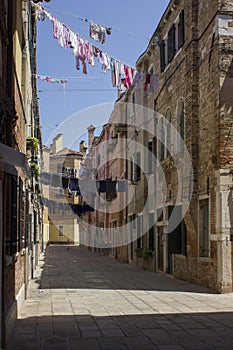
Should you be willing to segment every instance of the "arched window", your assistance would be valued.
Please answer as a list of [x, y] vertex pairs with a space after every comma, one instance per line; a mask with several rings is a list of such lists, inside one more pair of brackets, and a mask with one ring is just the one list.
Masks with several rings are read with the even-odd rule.
[[178, 134], [177, 139], [177, 152], [183, 152], [184, 148], [185, 129], [185, 125], [184, 110], [184, 102], [182, 98], [178, 101], [177, 112], [177, 130]]
[[172, 115], [171, 108], [168, 108], [167, 112], [166, 113], [166, 153], [167, 157], [169, 156], [171, 152], [172, 142]]
[[165, 157], [164, 158], [165, 154], [165, 125], [164, 118], [162, 117], [160, 118], [159, 118], [157, 126], [158, 145], [158, 159], [159, 161], [163, 161]]

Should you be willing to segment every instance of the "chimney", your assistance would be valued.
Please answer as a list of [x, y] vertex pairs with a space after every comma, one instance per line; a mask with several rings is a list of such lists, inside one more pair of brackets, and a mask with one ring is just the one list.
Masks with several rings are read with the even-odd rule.
[[81, 153], [85, 154], [87, 149], [86, 144], [84, 140], [83, 139], [80, 143], [79, 150]]
[[95, 128], [93, 125], [91, 125], [87, 128], [88, 132], [88, 149], [90, 152], [90, 148], [91, 149], [94, 138], [94, 134]]
[[53, 140], [53, 142], [51, 146], [52, 150], [52, 153], [56, 154], [57, 153], [61, 150], [63, 149], [63, 136], [62, 134], [58, 134]]

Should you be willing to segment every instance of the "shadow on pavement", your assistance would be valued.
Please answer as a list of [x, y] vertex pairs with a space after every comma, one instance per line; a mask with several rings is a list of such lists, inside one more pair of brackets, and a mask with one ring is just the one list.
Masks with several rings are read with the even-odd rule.
[[124, 350], [128, 349], [137, 350], [149, 349], [170, 350], [208, 350], [212, 349], [219, 350], [233, 350], [233, 313], [191, 313], [189, 314], [165, 314], [131, 315], [113, 316], [103, 317], [86, 315], [48, 316], [35, 317], [17, 320], [16, 326], [6, 349], [9, 350], [21, 349], [28, 350], [48, 350], [53, 349], [60, 350], [81, 350], [85, 349], [88, 350], [109, 349]]

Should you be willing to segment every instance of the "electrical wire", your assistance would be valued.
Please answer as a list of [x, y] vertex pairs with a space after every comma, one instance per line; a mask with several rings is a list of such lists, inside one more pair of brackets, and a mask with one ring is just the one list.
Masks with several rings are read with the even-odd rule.
[[[112, 91], [116, 92], [116, 89], [76, 89], [78, 88], [71, 89], [73, 88], [69, 89], [67, 89], [66, 87], [65, 92], [71, 92], [75, 91], [84, 92], [114, 92]], [[43, 90], [38, 90], [39, 93], [44, 92], [63, 92], [64, 94], [64, 89], [45, 89]]]

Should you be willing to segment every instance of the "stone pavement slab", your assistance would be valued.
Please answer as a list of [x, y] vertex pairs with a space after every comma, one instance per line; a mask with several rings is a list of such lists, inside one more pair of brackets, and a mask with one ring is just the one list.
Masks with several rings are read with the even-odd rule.
[[40, 260], [34, 279], [30, 283], [27, 297], [7, 346], [7, 350], [23, 349], [44, 350], [56, 349], [69, 350], [79, 349], [92, 350], [123, 350], [136, 349], [173, 350], [233, 350], [233, 294], [221, 295], [214, 294], [204, 288], [187, 283], [159, 273], [152, 273], [144, 270], [140, 270], [134, 265], [120, 263], [112, 258], [99, 255], [75, 246], [48, 246], [45, 257]]

